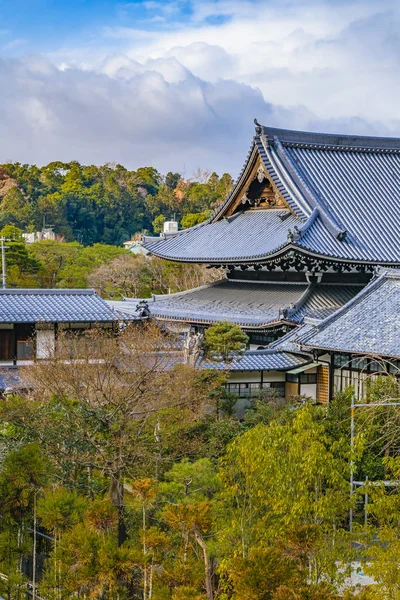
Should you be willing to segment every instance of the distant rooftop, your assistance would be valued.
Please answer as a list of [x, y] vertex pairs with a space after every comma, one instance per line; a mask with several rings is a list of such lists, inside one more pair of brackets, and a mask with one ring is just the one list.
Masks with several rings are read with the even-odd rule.
[[280, 370], [284, 371], [305, 365], [312, 362], [311, 357], [300, 356], [289, 352], [281, 351], [270, 349], [247, 351], [236, 357], [229, 363], [213, 361], [204, 361], [201, 368], [209, 368], [218, 370], [241, 371], [259, 371]]
[[118, 320], [118, 316], [94, 290], [82, 289], [0, 289], [0, 323], [69, 322], [109, 322]]

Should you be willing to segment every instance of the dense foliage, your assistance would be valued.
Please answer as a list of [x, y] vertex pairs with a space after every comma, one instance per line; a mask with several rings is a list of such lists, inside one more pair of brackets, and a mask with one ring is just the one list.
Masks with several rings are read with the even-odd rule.
[[0, 228], [6, 225], [13, 225], [25, 231], [40, 231], [44, 223], [53, 226], [55, 233], [69, 242], [76, 241], [85, 246], [98, 243], [119, 246], [139, 231], [160, 232], [164, 221], [173, 218], [189, 226], [207, 218], [215, 206], [221, 202], [232, 186], [232, 179], [227, 173], [220, 177], [216, 174], [198, 172], [193, 179], [185, 179], [178, 173], [169, 173], [164, 177], [153, 167], [140, 168], [135, 171], [129, 171], [120, 165], [86, 166], [75, 163], [52, 162], [42, 167], [17, 163], [0, 164]]
[[[352, 390], [338, 395], [329, 406], [316, 406], [301, 399], [288, 404], [266, 392], [252, 402], [242, 422], [235, 420], [224, 390], [225, 375], [181, 365], [171, 369], [170, 352], [174, 352], [176, 340], [150, 325], [125, 329], [120, 340], [94, 331], [86, 338], [60, 338], [57, 360], [38, 363], [29, 374], [36, 387], [31, 396], [11, 397], [2, 400], [0, 491], [0, 595], [13, 600], [19, 598], [34, 555], [39, 566], [38, 596], [51, 600], [74, 598], [168, 600], [334, 600], [339, 598], [382, 599], [400, 598], [400, 574], [397, 557], [400, 544], [398, 487], [388, 490], [377, 484], [360, 489], [359, 500], [369, 491], [369, 522], [364, 523], [363, 511], [358, 509], [358, 494], [349, 500], [349, 463], [352, 458], [360, 480], [372, 474], [370, 463], [381, 478], [397, 480], [400, 472], [397, 448], [399, 420], [393, 409], [362, 409], [356, 416], [356, 441], [351, 455], [349, 421]], [[378, 582], [358, 595], [347, 578], [357, 560]], [[380, 398], [399, 391], [393, 378], [381, 378], [371, 384], [368, 398]], [[78, 364], [63, 360], [63, 341], [68, 356], [79, 347], [82, 358]], [[354, 531], [348, 532], [349, 506], [354, 508]], [[229, 347], [235, 353], [235, 339]]]
[[209, 283], [221, 277], [221, 273], [215, 270], [207, 269], [200, 265], [189, 265], [182, 263], [175, 263], [154, 257], [133, 254], [124, 248], [102, 244], [85, 247], [77, 242], [63, 242], [55, 240], [45, 240], [26, 245], [21, 230], [8, 224], [0, 232], [6, 239], [6, 261], [7, 283], [9, 287], [58, 288], [95, 288], [100, 295], [106, 298], [119, 299], [123, 296], [132, 297], [150, 297], [151, 293], [167, 293], [180, 291]]

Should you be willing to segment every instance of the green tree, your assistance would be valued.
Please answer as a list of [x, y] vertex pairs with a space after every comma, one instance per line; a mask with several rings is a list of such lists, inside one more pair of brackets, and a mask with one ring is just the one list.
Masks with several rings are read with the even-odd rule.
[[348, 484], [348, 455], [342, 454], [340, 445], [333, 442], [326, 433], [322, 417], [324, 413], [310, 404], [296, 410], [289, 422], [272, 421], [269, 425], [258, 425], [233, 441], [222, 460], [221, 476], [224, 486], [221, 498], [223, 508], [219, 542], [222, 553], [221, 574], [230, 580], [231, 557], [240, 556], [246, 562], [253, 547], [281, 547], [285, 554], [293, 557], [304, 582], [320, 583], [321, 577], [340, 578], [337, 568], [337, 561], [345, 558], [346, 546], [344, 532], [339, 531], [349, 507]]
[[[13, 450], [6, 455], [3, 460], [0, 473], [0, 508], [2, 516], [2, 522], [0, 528], [0, 561], [1, 571], [8, 579], [0, 578], [0, 592], [10, 598], [14, 598], [20, 591], [23, 581], [22, 575], [19, 571], [20, 564], [23, 556], [33, 555], [33, 587], [35, 592], [36, 584], [36, 509], [37, 496], [48, 480], [49, 474], [48, 466], [39, 445], [35, 443], [30, 443]], [[26, 527], [33, 529], [33, 549], [30, 536]]]
[[220, 321], [212, 325], [205, 331], [203, 344], [205, 357], [214, 360], [228, 362], [236, 356], [240, 355], [245, 349], [248, 342], [248, 337], [241, 329], [238, 325], [224, 321]]
[[183, 229], [190, 228], [205, 221], [209, 219], [212, 214], [212, 210], [208, 210], [198, 213], [188, 213], [182, 217], [181, 224]]
[[18, 228], [11, 225], [6, 225], [0, 232], [0, 237], [4, 236], [6, 240], [6, 268], [8, 280], [8, 285], [22, 287], [34, 287], [37, 280], [37, 275], [41, 265], [39, 261], [29, 254], [22, 236], [22, 231]]

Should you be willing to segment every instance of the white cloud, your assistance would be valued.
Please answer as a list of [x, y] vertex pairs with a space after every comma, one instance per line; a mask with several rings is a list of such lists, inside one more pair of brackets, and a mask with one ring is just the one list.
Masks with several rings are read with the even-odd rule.
[[[194, 20], [186, 26], [172, 31], [159, 32], [126, 50], [129, 56], [143, 60], [149, 56], [156, 58], [174, 56], [196, 75], [214, 82], [221, 77], [236, 80], [259, 88], [267, 101], [288, 107], [298, 104], [306, 106], [322, 119], [355, 116], [368, 120], [373, 117], [388, 123], [399, 115], [395, 100], [399, 94], [398, 62], [400, 47], [400, 5], [394, 0], [370, 0], [364, 3], [358, 0], [322, 2], [313, 0], [271, 2], [242, 0], [221, 0], [214, 2], [194, 2]], [[204, 22], [209, 16], [227, 15], [231, 19], [221, 25], [210, 25]]]
[[[393, 0], [332, 2], [282, 0], [256, 1], [218, 0], [194, 3], [191, 20], [184, 26], [170, 22], [168, 31], [109, 27], [96, 45], [58, 51], [47, 60], [41, 57], [0, 60], [0, 86], [5, 92], [0, 95], [0, 161], [10, 159], [41, 164], [55, 159], [99, 163], [115, 160], [129, 167], [151, 164], [162, 170], [185, 170], [188, 175], [197, 167], [238, 172], [253, 134], [253, 118], [270, 125], [290, 128], [390, 135], [400, 134], [397, 101], [400, 92], [397, 74], [400, 51], [399, 28], [399, 10]], [[167, 9], [176, 11], [179, 3], [159, 6], [150, 0], [147, 7], [151, 19], [159, 11], [165, 16]], [[218, 16], [229, 18], [222, 25], [210, 24], [209, 18]], [[111, 52], [117, 43], [126, 50], [123, 54]]]

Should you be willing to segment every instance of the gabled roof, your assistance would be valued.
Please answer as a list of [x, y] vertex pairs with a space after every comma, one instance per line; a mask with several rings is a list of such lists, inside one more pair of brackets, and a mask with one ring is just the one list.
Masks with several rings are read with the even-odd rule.
[[389, 270], [384, 271], [351, 300], [332, 315], [313, 328], [301, 338], [302, 347], [358, 354], [370, 354], [400, 358], [400, 270]]
[[[174, 320], [191, 323], [208, 324], [219, 321], [229, 321], [247, 328], [261, 328], [283, 323], [299, 324], [304, 317], [321, 318], [333, 312], [357, 293], [361, 286], [328, 284], [319, 285], [303, 283], [253, 282], [224, 279], [209, 285], [179, 293], [161, 296], [155, 296], [147, 301], [151, 317], [160, 320]], [[112, 308], [122, 314], [137, 315], [138, 300], [133, 299], [118, 302], [114, 301], [108, 302]]]
[[[165, 258], [187, 262], [230, 263], [263, 261], [292, 249], [322, 257], [331, 257], [342, 261], [384, 264], [400, 264], [400, 247], [398, 235], [400, 228], [400, 140], [393, 138], [333, 135], [292, 131], [257, 126], [256, 134], [243, 169], [232, 191], [209, 221], [193, 228], [159, 238], [144, 238], [144, 245], [151, 252]], [[230, 209], [237, 201], [249, 176], [254, 170], [255, 161], [259, 161], [273, 187], [284, 201], [288, 209], [249, 210], [229, 216]]]
[[54, 323], [59, 322], [110, 322], [118, 320], [118, 316], [94, 290], [78, 289], [0, 289], [0, 323], [25, 323], [48, 322]]

